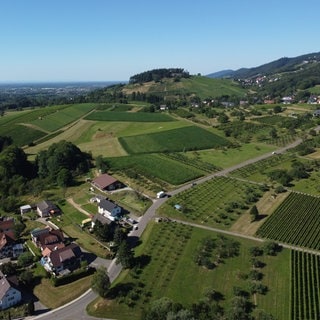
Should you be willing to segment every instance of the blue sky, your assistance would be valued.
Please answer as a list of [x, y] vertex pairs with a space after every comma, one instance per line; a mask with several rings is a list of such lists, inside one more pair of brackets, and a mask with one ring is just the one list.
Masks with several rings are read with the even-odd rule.
[[285, 56], [292, 57], [308, 53], [320, 51], [319, 46], [320, 25], [319, 20], [320, 0], [145, 0], [0, 0], [0, 81], [87, 81], [128, 80], [132, 75], [155, 68], [172, 67], [184, 68], [192, 74], [206, 74], [226, 69], [237, 69], [243, 67], [254, 67]]

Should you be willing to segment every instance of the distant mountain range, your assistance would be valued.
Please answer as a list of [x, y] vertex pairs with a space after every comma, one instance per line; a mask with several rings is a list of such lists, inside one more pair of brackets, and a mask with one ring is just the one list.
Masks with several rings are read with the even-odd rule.
[[266, 75], [266, 76], [274, 74], [288, 72], [292, 72], [300, 70], [307, 67], [312, 63], [320, 63], [320, 52], [312, 53], [290, 58], [286, 57], [281, 58], [277, 60], [267, 63], [257, 67], [249, 68], [243, 68], [236, 70], [224, 70], [206, 75], [207, 77], [212, 78], [225, 78], [242, 79], [261, 76], [262, 75]]

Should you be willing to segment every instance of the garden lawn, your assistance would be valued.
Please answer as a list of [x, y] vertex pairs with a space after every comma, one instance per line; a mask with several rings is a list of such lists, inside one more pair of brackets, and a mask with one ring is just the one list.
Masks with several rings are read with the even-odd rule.
[[57, 225], [70, 237], [81, 247], [86, 250], [93, 253], [98, 256], [105, 258], [110, 252], [98, 241], [90, 234], [81, 228], [81, 224], [83, 220], [89, 217], [80, 212], [68, 203], [66, 202], [58, 205], [62, 208], [63, 214], [52, 220]]
[[85, 292], [91, 287], [91, 275], [83, 278], [66, 285], [55, 287], [52, 285], [49, 279], [42, 279], [41, 283], [34, 288], [34, 293], [38, 298], [41, 302], [43, 304], [47, 307], [51, 309], [57, 308], [68, 303], [68, 302], [72, 301], [77, 298]]
[[174, 152], [196, 150], [216, 148], [219, 148], [230, 145], [230, 142], [224, 138], [199, 127], [195, 126], [192, 126], [183, 128], [170, 130], [164, 132], [156, 133], [144, 134], [136, 136], [120, 137], [119, 141], [125, 150], [130, 154], [161, 152]]
[[[247, 274], [250, 270], [250, 261], [249, 248], [260, 244], [254, 241], [232, 238], [240, 243], [240, 253], [238, 257], [224, 259], [224, 263], [219, 264], [216, 268], [209, 270], [197, 265], [193, 259], [196, 249], [202, 239], [209, 236], [216, 237], [216, 233], [173, 222], [162, 222], [157, 224], [149, 225], [142, 238], [142, 243], [136, 250], [136, 256], [144, 257], [145, 265], [141, 270], [124, 271], [113, 286], [111, 294], [115, 294], [117, 298], [113, 300], [107, 300], [99, 299], [91, 303], [88, 307], [89, 313], [94, 316], [130, 320], [141, 319], [142, 310], [148, 307], [151, 302], [162, 297], [167, 297], [188, 307], [203, 298], [206, 290], [210, 288], [216, 290], [222, 294], [224, 298], [220, 304], [227, 309], [233, 296], [233, 287], [238, 286], [245, 290], [248, 290], [248, 281], [240, 278], [238, 274]], [[283, 251], [276, 257], [262, 257], [261, 260], [265, 260], [267, 264], [261, 271], [265, 276], [261, 282], [268, 285], [269, 291], [265, 296], [258, 295], [259, 308], [263, 306], [267, 312], [275, 311], [275, 315], [289, 313], [289, 297], [288, 299], [290, 283], [287, 277], [281, 278], [285, 271], [289, 274], [288, 269], [291, 257]], [[272, 276], [280, 282], [275, 284], [271, 282]], [[281, 306], [280, 310], [276, 309]]]

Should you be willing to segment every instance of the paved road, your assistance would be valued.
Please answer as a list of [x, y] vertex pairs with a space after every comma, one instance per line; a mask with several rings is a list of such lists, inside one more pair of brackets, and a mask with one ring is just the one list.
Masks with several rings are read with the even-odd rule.
[[[34, 319], [40, 319], [53, 320], [57, 319], [62, 320], [71, 320], [78, 319], [85, 320], [100, 319], [88, 316], [85, 310], [86, 306], [98, 296], [89, 289], [87, 292], [77, 299], [64, 306], [36, 317], [31, 318]], [[155, 217], [157, 209], [169, 198], [165, 197], [154, 201], [143, 216], [139, 220], [137, 230], [132, 230], [129, 235], [134, 240], [138, 240], [149, 222]], [[215, 177], [225, 175], [235, 170], [263, 159], [276, 155], [269, 153], [243, 162], [234, 166], [197, 180], [196, 183], [202, 183]], [[189, 223], [188, 224], [217, 232], [223, 233], [255, 240], [259, 242], [264, 240], [257, 238], [219, 229], [211, 228], [206, 226]], [[114, 260], [108, 265], [108, 272], [112, 283], [121, 272], [121, 265], [117, 265]], [[298, 145], [303, 141], [300, 139], [285, 147], [275, 150], [276, 154], [284, 153], [285, 151]], [[182, 186], [177, 189], [170, 192], [169, 195], [175, 195], [189, 188], [193, 185], [189, 183]], [[301, 248], [297, 248], [293, 246], [289, 246], [285, 244], [281, 244], [285, 247], [302, 250]]]

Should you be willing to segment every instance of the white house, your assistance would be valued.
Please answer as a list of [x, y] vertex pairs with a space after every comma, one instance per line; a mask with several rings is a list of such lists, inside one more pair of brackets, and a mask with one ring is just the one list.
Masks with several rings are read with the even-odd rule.
[[11, 307], [17, 304], [21, 301], [22, 297], [21, 298], [21, 293], [17, 288], [17, 284], [12, 282], [0, 271], [0, 310], [3, 310]]
[[98, 205], [98, 212], [103, 215], [105, 216], [112, 221], [116, 220], [120, 217], [122, 210], [122, 208], [116, 204], [106, 199], [104, 199], [100, 201]]

